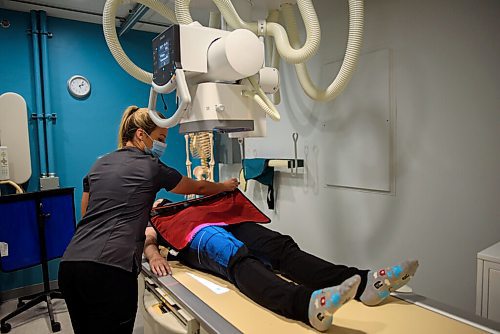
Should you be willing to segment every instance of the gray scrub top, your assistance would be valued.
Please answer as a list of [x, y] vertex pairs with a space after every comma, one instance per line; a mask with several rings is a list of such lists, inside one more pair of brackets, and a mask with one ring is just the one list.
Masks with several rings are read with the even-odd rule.
[[135, 147], [127, 147], [108, 154], [97, 160], [84, 180], [84, 190], [89, 191], [89, 200], [86, 213], [78, 225], [75, 233], [63, 256], [62, 261], [89, 261], [118, 267], [130, 272], [139, 271], [145, 238], [145, 230], [149, 220], [149, 214], [157, 192], [162, 188], [169, 190], [173, 189], [180, 181], [183, 176], [177, 171], [167, 166], [157, 159]]

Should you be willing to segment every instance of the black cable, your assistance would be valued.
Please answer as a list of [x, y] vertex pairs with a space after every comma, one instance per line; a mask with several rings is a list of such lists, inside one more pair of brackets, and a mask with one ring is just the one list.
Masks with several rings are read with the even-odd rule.
[[165, 102], [163, 94], [160, 94], [163, 104], [164, 108], [164, 112], [166, 113], [168, 109], [166, 102]]

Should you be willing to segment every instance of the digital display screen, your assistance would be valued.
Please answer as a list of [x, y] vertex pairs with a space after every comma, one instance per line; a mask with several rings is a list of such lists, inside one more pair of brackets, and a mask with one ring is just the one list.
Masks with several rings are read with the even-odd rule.
[[170, 63], [170, 40], [169, 42], [168, 40], [163, 43], [159, 45], [157, 49], [158, 53], [158, 67], [161, 68], [165, 66], [169, 63]]
[[153, 68], [153, 82], [159, 86], [164, 86], [170, 81], [175, 73], [176, 69], [182, 67], [180, 58], [180, 34], [178, 25], [172, 25], [153, 39], [151, 45]]

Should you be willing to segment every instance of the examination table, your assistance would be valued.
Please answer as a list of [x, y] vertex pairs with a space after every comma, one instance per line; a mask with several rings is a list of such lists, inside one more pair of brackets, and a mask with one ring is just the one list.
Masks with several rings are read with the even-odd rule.
[[[175, 261], [169, 261], [173, 272], [172, 276], [159, 277], [152, 273], [147, 262], [143, 263], [140, 284], [140, 308], [144, 314], [145, 334], [158, 333], [282, 333], [319, 333], [312, 328], [298, 321], [291, 320], [276, 314], [258, 305], [238, 291], [236, 287], [227, 281], [209, 274], [189, 268]], [[375, 333], [393, 334], [408, 333], [457, 333], [461, 334], [476, 333], [500, 333], [500, 324], [474, 315], [465, 313], [415, 294], [396, 293], [381, 305], [374, 307], [368, 307], [357, 301], [350, 301], [334, 314], [334, 324], [327, 333], [348, 334]]]

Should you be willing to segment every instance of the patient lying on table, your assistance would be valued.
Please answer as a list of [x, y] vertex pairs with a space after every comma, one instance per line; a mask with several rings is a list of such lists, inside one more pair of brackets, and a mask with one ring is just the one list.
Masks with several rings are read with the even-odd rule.
[[[417, 270], [418, 262], [413, 260], [377, 270], [364, 270], [328, 262], [301, 250], [291, 237], [268, 229], [262, 225], [271, 221], [237, 189], [235, 192], [221, 194], [184, 202], [155, 207], [151, 221], [153, 226], [146, 229], [145, 253], [155, 274], [164, 275], [170, 272], [168, 264], [164, 258], [160, 256], [156, 242], [158, 230], [159, 241], [178, 251], [177, 260], [190, 267], [220, 276], [230, 281], [244, 294], [257, 303], [279, 314], [295, 320], [299, 320], [320, 331], [327, 331], [332, 324], [333, 315], [341, 306], [353, 298], [369, 306], [378, 305], [389, 296], [390, 292], [396, 290], [408, 282]], [[276, 275], [278, 273], [292, 281], [286, 280]]]

